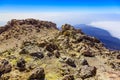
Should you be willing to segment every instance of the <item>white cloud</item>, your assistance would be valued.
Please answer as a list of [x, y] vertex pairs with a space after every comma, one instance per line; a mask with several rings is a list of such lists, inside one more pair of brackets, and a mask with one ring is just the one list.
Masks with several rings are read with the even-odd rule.
[[100, 28], [104, 29], [108, 31], [114, 36], [120, 39], [120, 21], [100, 21], [96, 22], [93, 22], [88, 25], [90, 25]]
[[[1, 19], [0, 17], [0, 22], [6, 22], [12, 19], [20, 19], [33, 18], [43, 20], [51, 21], [57, 23], [59, 26], [66, 23], [72, 24], [76, 24], [80, 22], [82, 22], [78, 19], [83, 19], [82, 15], [84, 14], [79, 13], [65, 12], [40, 12], [42, 13], [38, 12], [40, 13], [35, 12], [31, 13], [32, 12], [28, 13], [30, 12], [23, 12], [19, 13], [15, 12], [16, 13], [0, 13]], [[1, 25], [3, 25], [2, 23]]]
[[105, 21], [110, 20], [108, 21], [114, 20], [112, 21], [117, 20], [119, 20], [120, 22], [120, 14], [109, 14], [105, 13], [107, 14], [103, 13], [105, 14], [101, 13], [103, 14], [98, 13], [94, 13], [80, 12], [7, 12], [9, 13], [5, 12], [1, 12], [0, 15], [0, 25], [6, 24], [6, 22], [12, 19], [20, 19], [33, 18], [37, 19], [50, 21], [54, 22], [58, 24], [58, 26], [61, 26], [63, 24], [68, 23], [73, 25], [78, 24], [86, 24], [96, 21]]

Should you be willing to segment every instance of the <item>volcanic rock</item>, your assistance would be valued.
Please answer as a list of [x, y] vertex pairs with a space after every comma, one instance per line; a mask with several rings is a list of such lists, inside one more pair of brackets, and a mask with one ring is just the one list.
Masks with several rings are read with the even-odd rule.
[[44, 55], [42, 52], [33, 52], [35, 53], [30, 53], [31, 56], [41, 59], [45, 56]]
[[17, 61], [17, 66], [20, 71], [24, 71], [26, 68], [26, 63], [25, 65], [26, 61], [22, 58]]
[[91, 67], [93, 66], [84, 65], [86, 66], [82, 66], [80, 70], [80, 77], [83, 79], [95, 76], [96, 74], [96, 67]]
[[61, 80], [75, 80], [73, 75], [65, 75], [63, 79]]
[[33, 71], [29, 77], [29, 79], [27, 80], [44, 80], [45, 76], [44, 69], [42, 68], [37, 68], [34, 70]]
[[9, 62], [6, 60], [4, 59], [0, 61], [0, 76], [6, 73], [9, 73], [12, 69], [11, 63], [10, 65]]

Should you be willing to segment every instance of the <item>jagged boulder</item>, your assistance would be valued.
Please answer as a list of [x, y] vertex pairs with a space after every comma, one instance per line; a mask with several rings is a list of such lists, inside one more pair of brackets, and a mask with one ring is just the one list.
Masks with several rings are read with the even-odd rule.
[[52, 52], [53, 52], [53, 51], [58, 49], [57, 45], [53, 44], [47, 44], [45, 48], [47, 51]]
[[42, 41], [39, 43], [39, 47], [45, 47], [48, 43], [44, 41]]
[[45, 78], [45, 73], [43, 68], [35, 68], [29, 77], [28, 80], [44, 80]]
[[37, 44], [36, 42], [30, 41], [26, 41], [22, 43], [21, 50], [19, 53], [20, 54], [29, 54], [37, 52], [40, 52], [41, 50]]
[[120, 71], [120, 62], [118, 62], [112, 61], [111, 63], [110, 61], [110, 66], [114, 69]]
[[8, 73], [12, 70], [12, 66], [11, 65], [7, 60], [4, 59], [0, 61], [0, 76], [6, 73]]
[[78, 75], [83, 79], [95, 76], [96, 74], [96, 69], [97, 71], [96, 67], [91, 67], [93, 66], [84, 65], [86, 66], [82, 66], [79, 71], [80, 74]]
[[42, 52], [33, 52], [35, 53], [30, 53], [31, 56], [41, 59], [45, 56], [44, 55]]
[[89, 65], [86, 59], [81, 59], [79, 63], [81, 64], [79, 65]]
[[68, 65], [64, 64], [64, 66], [63, 64], [61, 68], [59, 68], [61, 72], [61, 75], [65, 76], [63, 75], [69, 75], [70, 73], [70, 68], [69, 70]]
[[28, 54], [30, 52], [28, 50], [24, 49], [23, 49], [18, 53], [21, 54]]
[[75, 80], [73, 75], [65, 75], [63, 79], [61, 80]]
[[117, 59], [120, 59], [120, 54], [118, 54], [117, 57]]
[[61, 57], [59, 61], [67, 64], [72, 67], [76, 67], [75, 60], [71, 59], [73, 58], [66, 57], [62, 57], [62, 59]]
[[85, 51], [81, 54], [84, 55], [86, 57], [94, 57], [95, 56], [92, 52], [88, 51]]
[[67, 64], [73, 67], [76, 67], [75, 61], [73, 59], [69, 58], [68, 57], [65, 61]]
[[22, 58], [18, 60], [17, 62], [17, 66], [19, 70], [19, 71], [23, 71], [26, 70], [26, 61]]
[[55, 57], [58, 58], [60, 57], [60, 54], [58, 50], [55, 50], [54, 53]]

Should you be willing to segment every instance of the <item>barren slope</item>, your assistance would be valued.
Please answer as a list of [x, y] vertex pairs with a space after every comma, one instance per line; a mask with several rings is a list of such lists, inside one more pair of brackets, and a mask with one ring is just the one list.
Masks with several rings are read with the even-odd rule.
[[62, 25], [61, 30], [56, 29], [56, 24], [46, 21], [41, 21], [33, 19], [27, 19], [25, 20], [12, 20], [6, 25], [2, 28], [0, 28], [0, 76], [1, 80], [119, 80], [120, 78], [120, 51], [111, 51], [105, 48], [103, 44], [97, 39], [93, 37], [88, 36], [81, 31], [68, 24]]

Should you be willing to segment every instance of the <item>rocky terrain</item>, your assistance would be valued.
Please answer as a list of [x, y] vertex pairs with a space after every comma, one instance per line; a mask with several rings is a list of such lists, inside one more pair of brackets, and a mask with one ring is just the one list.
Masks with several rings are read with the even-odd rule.
[[61, 30], [57, 30], [56, 24], [48, 21], [43, 21], [32, 19], [18, 20], [14, 19], [10, 21], [5, 25], [6, 26], [0, 27], [0, 80], [120, 80], [120, 51], [113, 51], [108, 49], [104, 47], [104, 44], [94, 37], [89, 36], [83, 33], [80, 29], [76, 29], [72, 26], [68, 24], [62, 25]]

